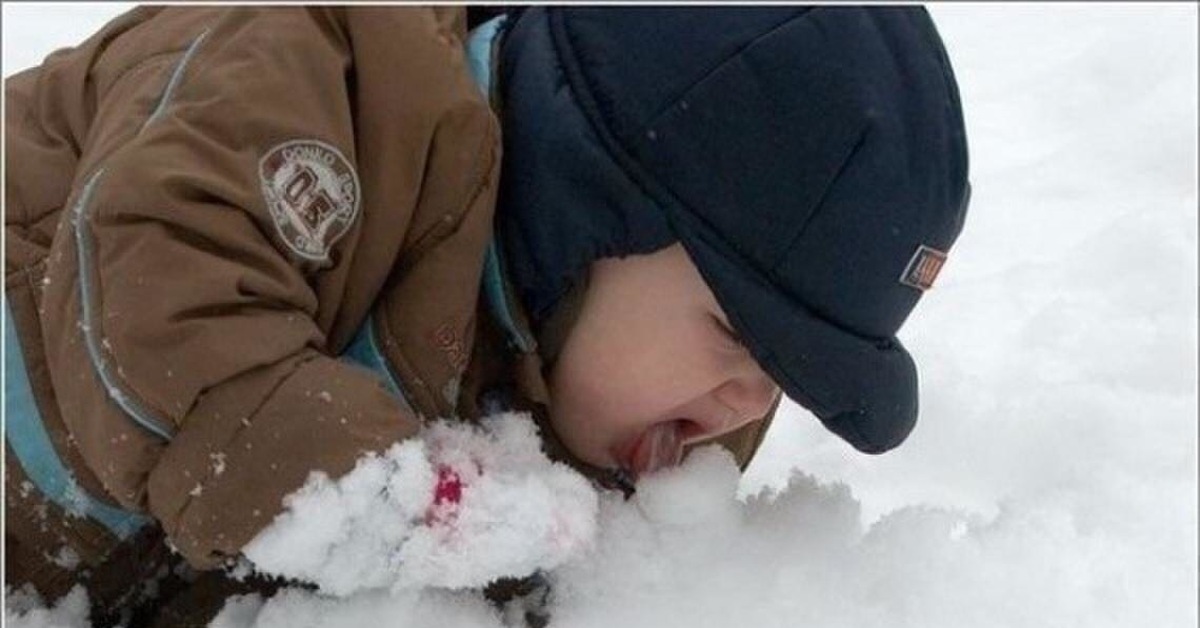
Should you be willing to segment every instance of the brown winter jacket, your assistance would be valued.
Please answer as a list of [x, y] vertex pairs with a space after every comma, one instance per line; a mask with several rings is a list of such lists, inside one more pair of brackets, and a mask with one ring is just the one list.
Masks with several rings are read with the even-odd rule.
[[[302, 485], [311, 470], [342, 475], [363, 455], [415, 434], [422, 419], [478, 415], [475, 394], [496, 381], [509, 379], [525, 399], [547, 403], [537, 355], [506, 349], [479, 298], [481, 271], [491, 232], [500, 158], [500, 128], [465, 65], [463, 9], [402, 7], [229, 8], [209, 7], [138, 8], [116, 19], [80, 46], [53, 54], [43, 65], [6, 80], [5, 291], [21, 346], [4, 349], [22, 352], [38, 410], [55, 449], [82, 491], [106, 504], [149, 515], [175, 549], [197, 568], [211, 568], [236, 555], [282, 508], [282, 498]], [[60, 595], [78, 578], [73, 569], [100, 570], [123, 543], [93, 520], [70, 516], [38, 493], [9, 448], [6, 467], [6, 585], [32, 581], [46, 596]], [[392, 395], [375, 373], [338, 358], [366, 320], [404, 397]], [[724, 439], [745, 465], [760, 440], [765, 423]]]

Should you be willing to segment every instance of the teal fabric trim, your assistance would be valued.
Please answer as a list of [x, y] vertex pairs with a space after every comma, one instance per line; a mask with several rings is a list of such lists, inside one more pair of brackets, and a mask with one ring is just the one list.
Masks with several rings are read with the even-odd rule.
[[489, 243], [485, 256], [485, 261], [483, 271], [483, 284], [484, 292], [493, 315], [509, 335], [509, 339], [520, 351], [528, 353], [534, 350], [534, 343], [516, 324], [505, 292], [498, 247], [494, 238]]
[[398, 379], [392, 372], [379, 348], [374, 332], [373, 317], [368, 317], [357, 331], [351, 343], [343, 352], [340, 357], [344, 360], [366, 368], [374, 373], [383, 383], [390, 392], [405, 404], [407, 410], [412, 414], [412, 409]]
[[35, 401], [23, 358], [22, 348], [12, 320], [11, 308], [4, 297], [4, 387], [5, 439], [28, 477], [42, 494], [72, 515], [89, 517], [101, 524], [120, 539], [126, 539], [151, 522], [149, 517], [102, 503], [86, 493], [60, 459], [47, 433]]
[[167, 423], [159, 420], [132, 395], [123, 389], [103, 355], [102, 342], [96, 335], [101, 332], [98, 313], [94, 311], [94, 303], [100, 301], [92, 283], [94, 245], [86, 221], [90, 201], [96, 185], [105, 170], [101, 169], [91, 176], [85, 185], [73, 210], [72, 222], [74, 226], [78, 260], [81, 310], [80, 320], [87, 350], [93, 367], [111, 399], [131, 418], [142, 427], [169, 442], [173, 436], [173, 430], [163, 426]]
[[[516, 324], [504, 286], [502, 271], [503, 267], [498, 246], [494, 238], [489, 244], [485, 254], [483, 273], [483, 290], [493, 315], [505, 330], [511, 343], [523, 352], [533, 351], [534, 343]], [[470, 33], [466, 43], [469, 66], [476, 83], [486, 97], [490, 97], [492, 83], [491, 66], [492, 47], [496, 36], [505, 22], [507, 16], [499, 16], [479, 26]]]
[[491, 54], [493, 41], [500, 28], [507, 18], [501, 15], [478, 26], [469, 33], [466, 45], [466, 50], [469, 68], [476, 83], [487, 98], [490, 94], [491, 82]]
[[[341, 354], [341, 359], [368, 369], [378, 377], [389, 391], [412, 410], [404, 391], [381, 351], [375, 334], [373, 317], [367, 317], [356, 333], [350, 344]], [[500, 16], [479, 26], [468, 35], [466, 46], [469, 70], [486, 98], [490, 88], [490, 69], [491, 43], [506, 17]], [[521, 339], [504, 304], [503, 285], [500, 281], [498, 256], [494, 244], [490, 244], [485, 257], [484, 278], [484, 290], [494, 311], [499, 298], [501, 311], [496, 317], [501, 320], [510, 335]], [[531, 343], [524, 343], [517, 346], [532, 347]]]

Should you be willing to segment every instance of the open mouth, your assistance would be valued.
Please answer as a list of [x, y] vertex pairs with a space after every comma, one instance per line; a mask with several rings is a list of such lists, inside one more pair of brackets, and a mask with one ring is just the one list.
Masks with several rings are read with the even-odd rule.
[[682, 460], [685, 446], [696, 434], [699, 429], [694, 422], [682, 418], [658, 423], [648, 429], [637, 439], [614, 451], [614, 456], [620, 465], [635, 477], [679, 464]]

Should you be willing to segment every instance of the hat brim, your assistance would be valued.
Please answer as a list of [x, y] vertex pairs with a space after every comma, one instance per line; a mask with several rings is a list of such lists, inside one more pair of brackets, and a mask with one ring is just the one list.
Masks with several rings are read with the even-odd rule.
[[842, 328], [786, 297], [748, 264], [738, 264], [735, 253], [693, 231], [693, 236], [680, 239], [724, 310], [732, 326], [742, 336], [753, 356], [788, 396], [813, 413], [830, 430], [864, 453], [881, 453], [900, 445], [914, 428], [918, 411], [918, 379], [915, 363], [897, 338], [871, 339]]

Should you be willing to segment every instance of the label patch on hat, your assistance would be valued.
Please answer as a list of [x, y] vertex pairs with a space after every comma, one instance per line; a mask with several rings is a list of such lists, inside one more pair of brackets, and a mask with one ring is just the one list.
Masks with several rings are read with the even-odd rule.
[[335, 147], [317, 140], [293, 140], [276, 145], [260, 160], [259, 171], [262, 190], [273, 222], [281, 238], [293, 252], [304, 258], [317, 261], [327, 261], [330, 248], [347, 231], [358, 215], [360, 192], [358, 177], [350, 163]]
[[924, 291], [931, 288], [947, 257], [946, 253], [926, 246], [920, 245], [910, 260], [899, 280], [903, 284]]

